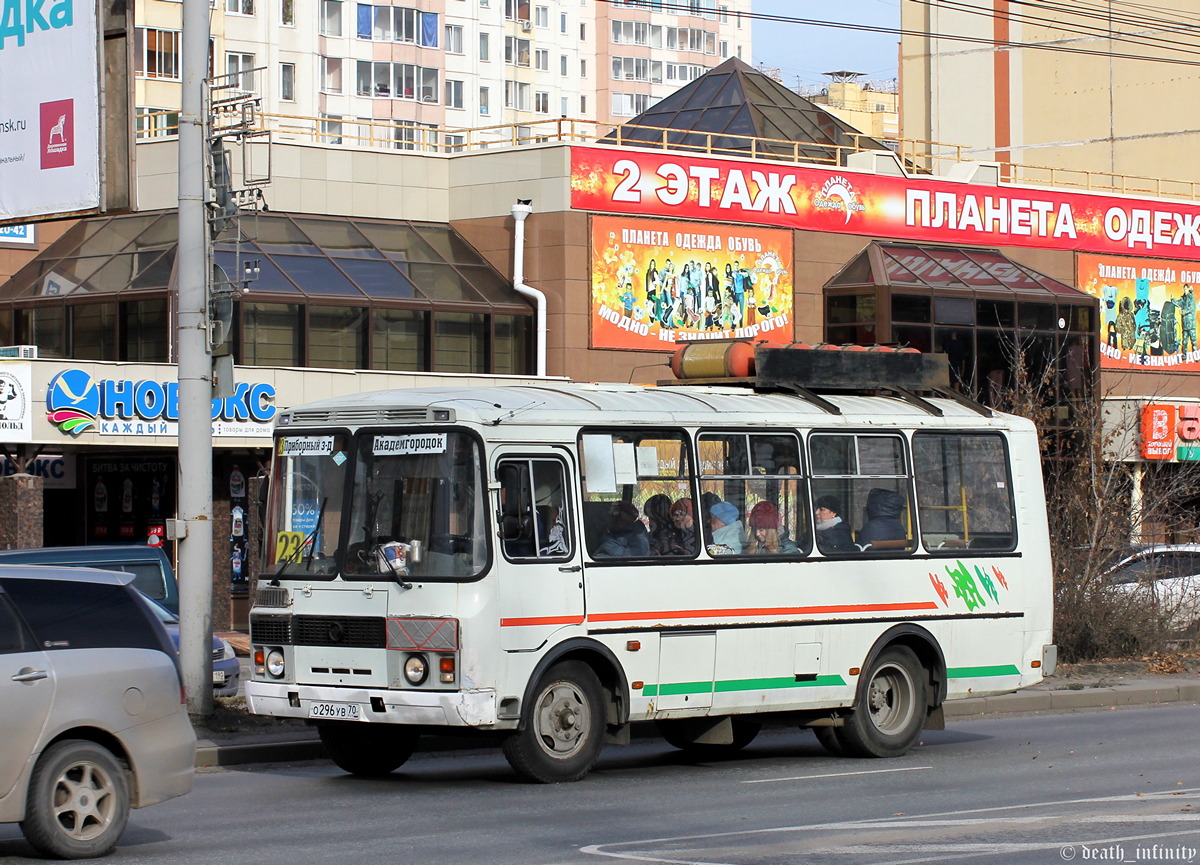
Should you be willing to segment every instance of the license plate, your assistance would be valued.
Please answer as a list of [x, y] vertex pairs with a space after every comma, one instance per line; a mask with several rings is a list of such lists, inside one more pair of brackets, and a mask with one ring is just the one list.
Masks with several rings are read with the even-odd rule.
[[218, 685], [226, 683], [226, 673], [222, 670], [213, 670], [213, 683]]
[[325, 718], [343, 720], [360, 720], [360, 708], [357, 704], [322, 702], [309, 703], [308, 717], [313, 718]]

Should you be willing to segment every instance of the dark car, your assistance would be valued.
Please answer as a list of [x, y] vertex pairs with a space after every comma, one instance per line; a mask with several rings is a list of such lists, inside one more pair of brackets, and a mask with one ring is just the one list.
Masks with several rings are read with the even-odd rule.
[[[212, 641], [213, 682], [214, 694], [221, 697], [234, 696], [238, 693], [240, 681], [240, 665], [232, 645], [224, 639], [214, 634]], [[158, 619], [162, 622], [178, 653], [180, 642], [180, 625], [177, 617], [157, 602], [147, 599], [148, 603]]]
[[176, 578], [170, 561], [161, 548], [140, 544], [114, 544], [64, 547], [29, 548], [0, 550], [0, 564], [32, 564], [98, 568], [128, 572], [134, 575], [133, 585], [145, 596], [159, 603], [174, 615], [179, 616], [179, 602]]
[[44, 855], [70, 859], [100, 856], [111, 850], [123, 832], [131, 810], [188, 793], [194, 774], [195, 738], [183, 698], [178, 658], [165, 629], [131, 585], [133, 577], [126, 573], [77, 568], [0, 566], [0, 727], [5, 739], [0, 751], [0, 822], [18, 822], [28, 842]]

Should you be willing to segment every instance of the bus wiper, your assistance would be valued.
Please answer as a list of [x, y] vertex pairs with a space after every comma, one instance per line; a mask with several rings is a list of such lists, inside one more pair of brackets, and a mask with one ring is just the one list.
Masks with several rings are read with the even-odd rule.
[[305, 569], [310, 570], [316, 547], [315, 539], [322, 526], [325, 511], [329, 496], [325, 496], [322, 501], [317, 520], [313, 530], [303, 543], [307, 544], [311, 544], [305, 563]]

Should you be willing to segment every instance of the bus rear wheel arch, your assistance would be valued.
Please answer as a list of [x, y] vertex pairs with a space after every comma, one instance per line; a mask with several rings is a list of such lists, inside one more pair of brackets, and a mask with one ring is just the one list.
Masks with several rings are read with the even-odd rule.
[[531, 699], [526, 701], [521, 727], [503, 742], [503, 753], [513, 769], [527, 779], [542, 783], [574, 782], [584, 777], [596, 762], [604, 743], [608, 699], [598, 677], [589, 665], [577, 660], [568, 660], [553, 664], [538, 680]]
[[906, 753], [915, 743], [922, 730], [929, 707], [929, 673], [912, 649], [902, 644], [892, 644], [877, 654], [861, 675], [853, 711], [845, 717], [843, 726], [836, 728], [836, 741], [847, 755], [860, 757], [895, 757]]

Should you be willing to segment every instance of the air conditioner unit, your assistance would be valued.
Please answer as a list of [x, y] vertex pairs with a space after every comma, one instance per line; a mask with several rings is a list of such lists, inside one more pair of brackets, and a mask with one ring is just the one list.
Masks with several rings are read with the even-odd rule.
[[0, 358], [38, 359], [38, 350], [37, 346], [31, 345], [12, 346], [0, 347]]
[[520, 25], [522, 32], [531, 32], [532, 28], [532, 22], [528, 20], [521, 20]]

